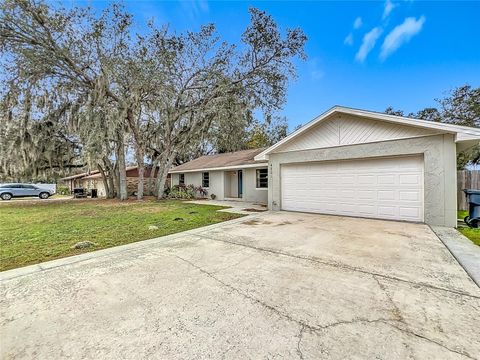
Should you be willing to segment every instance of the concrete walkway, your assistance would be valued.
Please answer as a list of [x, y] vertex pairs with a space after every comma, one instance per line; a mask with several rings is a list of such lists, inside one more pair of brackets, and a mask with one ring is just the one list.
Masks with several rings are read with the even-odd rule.
[[457, 230], [452, 228], [440, 227], [432, 227], [432, 229], [450, 251], [460, 264], [470, 276], [475, 283], [480, 287], [480, 246], [476, 245]]
[[267, 211], [267, 205], [252, 202], [228, 200], [217, 200], [204, 199], [200, 200], [195, 200], [189, 201], [190, 203], [206, 205], [205, 204], [211, 205], [226, 206], [230, 208], [224, 209], [218, 211], [226, 212], [244, 214], [246, 215], [254, 213]]

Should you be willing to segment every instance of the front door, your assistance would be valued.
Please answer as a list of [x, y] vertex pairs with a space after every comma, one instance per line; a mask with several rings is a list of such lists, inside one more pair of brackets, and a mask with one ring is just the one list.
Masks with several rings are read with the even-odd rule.
[[242, 170], [238, 170], [238, 197], [241, 198], [243, 197], [243, 174]]

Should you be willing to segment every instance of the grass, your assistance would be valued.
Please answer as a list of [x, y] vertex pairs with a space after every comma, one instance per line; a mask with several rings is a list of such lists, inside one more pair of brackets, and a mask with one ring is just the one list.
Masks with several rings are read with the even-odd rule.
[[[475, 244], [480, 246], [480, 228], [475, 229], [467, 227], [463, 228], [458, 228], [458, 232], [459, 231], [468, 238]], [[459, 219], [463, 220], [468, 214], [468, 212], [466, 211], [458, 211], [458, 219]]]
[[[0, 205], [0, 270], [10, 269], [86, 252], [120, 245], [171, 234], [236, 218], [242, 215], [219, 212], [220, 206], [189, 204], [185, 202], [172, 200], [158, 201], [153, 200], [141, 202], [134, 200], [122, 202], [114, 200], [76, 200], [39, 203], [14, 202]], [[80, 241], [90, 241], [96, 245], [82, 250], [71, 248]], [[148, 230], [151, 225], [158, 226], [157, 230]]]

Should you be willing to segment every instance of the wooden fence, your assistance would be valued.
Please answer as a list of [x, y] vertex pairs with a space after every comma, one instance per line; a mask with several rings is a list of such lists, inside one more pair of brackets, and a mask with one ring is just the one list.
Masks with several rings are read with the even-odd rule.
[[468, 205], [466, 199], [465, 192], [464, 194], [463, 189], [480, 189], [480, 170], [461, 170], [457, 172], [457, 200], [458, 210], [468, 210]]

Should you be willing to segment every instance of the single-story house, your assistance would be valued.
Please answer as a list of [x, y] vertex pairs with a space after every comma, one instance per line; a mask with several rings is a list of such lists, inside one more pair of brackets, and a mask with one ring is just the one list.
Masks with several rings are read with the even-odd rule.
[[78, 188], [87, 188], [83, 186], [86, 184], [85, 183], [83, 179], [88, 176], [97, 174], [100, 171], [97, 170], [89, 172], [85, 172], [77, 174], [62, 178], [60, 180], [69, 188], [70, 192], [73, 192], [73, 189]]
[[[63, 178], [61, 180], [67, 184], [72, 193], [74, 188], [83, 188], [90, 192], [91, 190], [96, 189], [99, 197], [106, 197], [106, 192], [101, 173], [97, 170], [87, 173], [83, 173]], [[132, 194], [137, 191], [138, 183], [138, 166], [131, 166], [126, 168], [127, 186], [127, 190], [128, 194]], [[151, 166], [146, 166], [144, 173], [144, 185], [145, 193], [147, 193], [148, 180], [151, 173]], [[170, 185], [170, 175], [168, 175], [166, 183]]]
[[219, 199], [235, 199], [266, 203], [270, 210], [283, 210], [419, 222], [435, 225], [454, 227], [457, 222], [456, 156], [458, 152], [478, 144], [480, 139], [480, 129], [415, 119], [343, 107], [335, 106], [285, 138], [267, 149], [249, 150], [226, 154], [204, 156], [181, 165], [172, 170], [172, 184], [192, 184], [204, 187]]
[[268, 161], [257, 161], [253, 158], [266, 149], [260, 149], [246, 150], [229, 153], [203, 156], [173, 168], [170, 172], [172, 181], [172, 185], [191, 185], [200, 186], [204, 188], [208, 191], [208, 196], [214, 195], [217, 200], [231, 200], [233, 199], [267, 204], [268, 198]]

